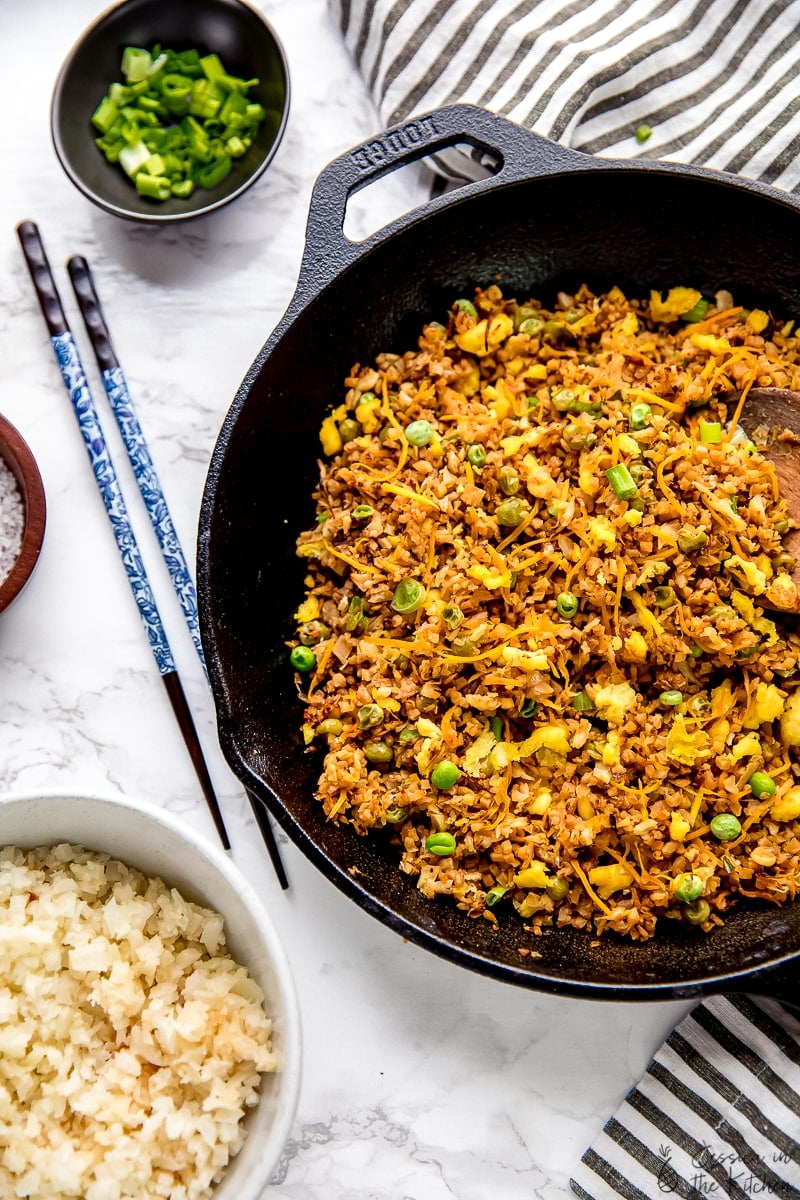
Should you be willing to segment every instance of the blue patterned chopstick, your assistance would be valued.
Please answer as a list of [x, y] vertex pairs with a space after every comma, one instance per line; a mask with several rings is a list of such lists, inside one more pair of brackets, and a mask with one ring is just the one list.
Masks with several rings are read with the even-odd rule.
[[17, 227], [17, 232], [60, 370], [80, 428], [93, 470], [152, 652], [223, 846], [230, 850], [230, 843], [196, 731], [126, 507], [74, 339], [67, 322], [38, 228], [32, 221], [23, 221]]
[[[206, 677], [208, 673], [201, 639], [196, 592], [143, 431], [137, 418], [122, 369], [117, 359], [89, 265], [83, 256], [72, 256], [67, 263], [67, 268], [110, 404], [175, 590]], [[248, 789], [248, 798], [281, 888], [288, 890], [289, 882], [267, 809]]]
[[68, 272], [98, 363], [102, 380], [146, 508], [200, 661], [207, 678], [208, 674], [201, 640], [195, 587], [153, 462], [129, 392], [124, 374], [114, 352], [88, 262], [81, 256], [72, 256], [67, 263]]

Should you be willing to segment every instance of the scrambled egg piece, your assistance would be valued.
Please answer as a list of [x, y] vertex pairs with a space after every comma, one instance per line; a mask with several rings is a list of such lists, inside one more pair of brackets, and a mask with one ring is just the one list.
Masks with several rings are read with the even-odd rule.
[[675, 287], [670, 289], [664, 301], [658, 291], [650, 290], [650, 315], [654, 321], [665, 322], [675, 321], [695, 307], [702, 297], [701, 292], [695, 289], [686, 287]]
[[743, 728], [750, 730], [757, 729], [763, 722], [771, 722], [780, 716], [784, 710], [785, 700], [776, 685], [760, 682], [751, 698], [743, 719]]
[[632, 882], [633, 876], [630, 870], [621, 862], [608, 865], [602, 865], [590, 869], [588, 873], [589, 881], [596, 890], [598, 895], [602, 899], [607, 899], [616, 892], [628, 888]]
[[796, 692], [786, 700], [783, 712], [780, 719], [780, 737], [784, 746], [800, 746], [800, 690]]
[[625, 682], [600, 686], [588, 686], [587, 690], [599, 716], [614, 725], [622, 724], [628, 712], [636, 702], [637, 694], [629, 683]]
[[692, 766], [698, 759], [709, 756], [710, 751], [710, 739], [708, 734], [699, 729], [691, 731], [687, 728], [685, 718], [681, 715], [676, 715], [667, 736], [666, 747], [667, 757], [684, 765]]

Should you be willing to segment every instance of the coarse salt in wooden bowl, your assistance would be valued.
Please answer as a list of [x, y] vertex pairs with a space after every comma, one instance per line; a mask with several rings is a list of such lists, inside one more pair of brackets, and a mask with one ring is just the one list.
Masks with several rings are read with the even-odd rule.
[[36, 461], [30, 448], [19, 432], [7, 419], [0, 415], [0, 612], [8, 607], [28, 581], [37, 563], [43, 542], [46, 517], [46, 504], [44, 487]]

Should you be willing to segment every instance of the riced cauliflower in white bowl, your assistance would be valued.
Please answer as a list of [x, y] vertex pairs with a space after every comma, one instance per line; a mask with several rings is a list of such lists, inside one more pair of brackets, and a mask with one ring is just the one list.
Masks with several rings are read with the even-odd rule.
[[257, 895], [231, 860], [159, 808], [124, 798], [44, 794], [0, 799], [0, 1196], [39, 1200], [258, 1200], [272, 1177], [295, 1114], [301, 1077], [299, 1010], [289, 966], [270, 919]]

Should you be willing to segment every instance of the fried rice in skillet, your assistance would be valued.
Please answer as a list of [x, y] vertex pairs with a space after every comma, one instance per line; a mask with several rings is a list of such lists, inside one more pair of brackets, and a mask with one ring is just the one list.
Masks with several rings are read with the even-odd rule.
[[474, 917], [511, 919], [511, 905], [534, 932], [562, 925], [647, 939], [664, 917], [708, 932], [740, 897], [782, 903], [794, 898], [800, 878], [800, 686], [794, 564], [782, 542], [793, 526], [772, 467], [739, 421], [751, 386], [800, 387], [800, 345], [791, 324], [760, 310], [744, 310], [724, 291], [709, 301], [688, 286], [629, 300], [622, 292], [559, 294], [549, 309], [537, 300], [515, 301], [492, 286], [454, 303], [445, 321], [425, 325], [416, 348], [352, 367], [341, 402], [323, 422], [317, 524], [297, 540], [308, 570], [291, 653], [305, 707], [304, 739], [325, 752], [317, 795], [328, 817], [363, 833], [388, 828], [401, 868], [427, 897], [446, 896]]

